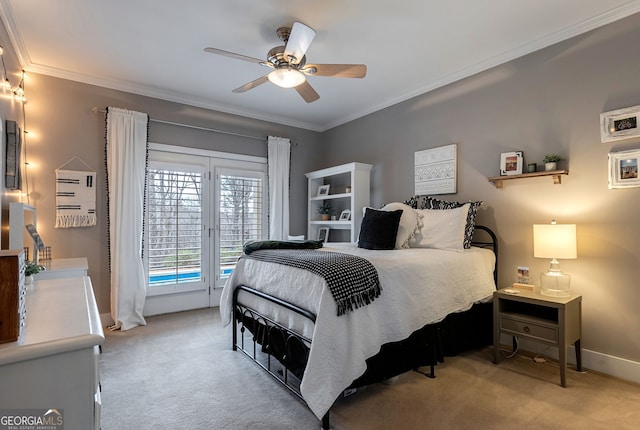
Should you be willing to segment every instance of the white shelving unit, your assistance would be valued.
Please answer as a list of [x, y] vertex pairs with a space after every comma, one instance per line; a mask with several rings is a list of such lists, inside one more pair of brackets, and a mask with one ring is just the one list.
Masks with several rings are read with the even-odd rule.
[[[363, 207], [370, 205], [370, 173], [373, 165], [353, 162], [346, 164], [306, 173], [308, 180], [308, 222], [307, 239], [317, 240], [320, 228], [327, 227], [329, 231], [328, 242], [357, 242], [363, 215]], [[332, 206], [336, 220], [323, 220], [317, 210], [325, 202]], [[351, 216], [349, 220], [339, 220], [341, 212], [347, 209], [351, 211]], [[322, 185], [330, 185], [328, 194], [319, 196], [318, 191]]]

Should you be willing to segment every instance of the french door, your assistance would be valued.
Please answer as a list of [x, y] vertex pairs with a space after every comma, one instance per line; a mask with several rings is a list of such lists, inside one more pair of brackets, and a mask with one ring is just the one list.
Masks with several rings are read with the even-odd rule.
[[266, 162], [222, 158], [218, 152], [214, 155], [186, 154], [152, 150], [149, 154], [146, 201], [144, 261], [147, 277], [147, 297], [144, 310], [144, 315], [150, 315], [218, 305], [222, 287], [231, 273], [246, 241], [263, 239], [267, 237], [266, 192]]

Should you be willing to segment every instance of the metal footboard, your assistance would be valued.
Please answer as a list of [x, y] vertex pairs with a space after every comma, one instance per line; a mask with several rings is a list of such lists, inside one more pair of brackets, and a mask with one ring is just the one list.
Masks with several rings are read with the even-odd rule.
[[[239, 302], [238, 298], [239, 292], [245, 292], [281, 306], [302, 316], [315, 324], [316, 318], [315, 314], [305, 309], [247, 286], [241, 285], [234, 290], [233, 299], [233, 320], [232, 347], [234, 351], [239, 350], [261, 367], [277, 381], [304, 402], [300, 389], [300, 381], [304, 367], [301, 372], [296, 372], [289, 369], [294, 366], [293, 360], [300, 360], [300, 356], [305, 354], [304, 348], [306, 348], [306, 355], [303, 360], [305, 366], [309, 347], [312, 340], [294, 331], [250, 307]], [[329, 411], [322, 419], [322, 428], [329, 430]], [[274, 350], [273, 341], [280, 343], [280, 351]], [[297, 357], [291, 356], [290, 352], [298, 350]], [[252, 337], [246, 342], [249, 333]]]

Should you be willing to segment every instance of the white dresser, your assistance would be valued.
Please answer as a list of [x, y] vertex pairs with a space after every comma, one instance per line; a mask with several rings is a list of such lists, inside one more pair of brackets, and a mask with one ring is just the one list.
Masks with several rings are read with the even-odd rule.
[[82, 257], [83, 258], [71, 258], [53, 259], [46, 261], [41, 261], [39, 262], [45, 269], [34, 275], [35, 280], [68, 278], [87, 276], [88, 272], [88, 262], [86, 258]]
[[35, 281], [28, 291], [26, 301], [26, 325], [19, 341], [0, 345], [0, 403], [3, 409], [54, 409], [63, 410], [64, 428], [73, 429], [99, 429], [101, 404], [98, 361], [99, 347], [105, 340], [90, 279], [86, 276], [72, 278], [41, 280]]

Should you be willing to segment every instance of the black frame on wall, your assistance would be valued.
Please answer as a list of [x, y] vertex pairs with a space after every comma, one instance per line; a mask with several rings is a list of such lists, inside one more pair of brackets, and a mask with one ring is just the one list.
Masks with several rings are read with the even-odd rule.
[[21, 150], [21, 132], [20, 128], [15, 121], [7, 120], [6, 123], [6, 145], [5, 180], [5, 187], [12, 190], [21, 189], [22, 185], [21, 166], [20, 160]]

